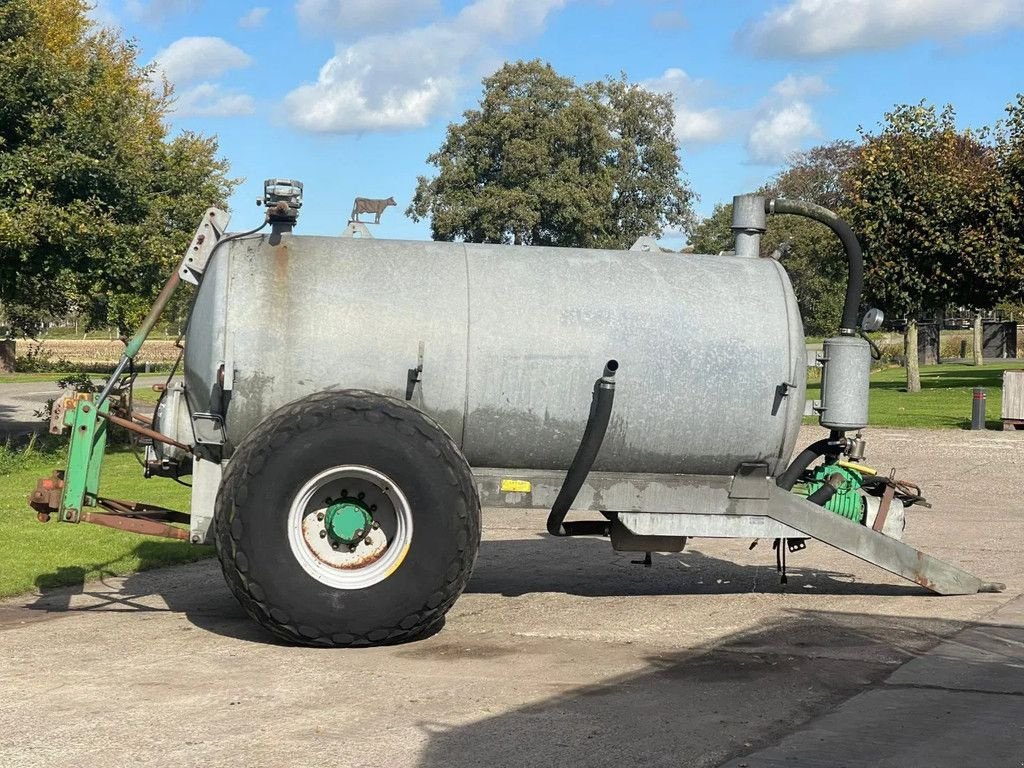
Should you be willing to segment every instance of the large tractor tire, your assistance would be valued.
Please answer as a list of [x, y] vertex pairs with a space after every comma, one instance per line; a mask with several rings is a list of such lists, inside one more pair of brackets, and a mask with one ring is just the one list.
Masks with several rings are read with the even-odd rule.
[[387, 644], [412, 639], [435, 630], [466, 585], [480, 544], [480, 507], [471, 470], [456, 444], [432, 419], [403, 401], [366, 391], [342, 390], [313, 394], [280, 408], [247, 435], [228, 462], [217, 499], [215, 522], [217, 552], [229, 587], [252, 618], [288, 643], [336, 647]]

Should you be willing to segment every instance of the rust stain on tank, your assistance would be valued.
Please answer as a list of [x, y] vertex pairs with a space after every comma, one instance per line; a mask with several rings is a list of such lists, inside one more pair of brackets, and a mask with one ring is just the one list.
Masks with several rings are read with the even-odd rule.
[[287, 280], [289, 257], [287, 245], [283, 243], [273, 248], [273, 268], [275, 281], [281, 282]]

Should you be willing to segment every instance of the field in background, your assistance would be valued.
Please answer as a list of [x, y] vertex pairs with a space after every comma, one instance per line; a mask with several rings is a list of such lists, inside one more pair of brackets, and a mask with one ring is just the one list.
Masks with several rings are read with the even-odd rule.
[[[40, 340], [18, 339], [16, 346], [16, 371], [20, 373], [82, 372], [96, 373], [110, 372], [119, 359], [125, 347], [121, 340], [104, 338], [88, 339], [45, 338]], [[165, 370], [171, 367], [180, 352], [173, 339], [148, 339], [136, 359], [136, 369], [142, 371], [148, 364], [152, 370]]]

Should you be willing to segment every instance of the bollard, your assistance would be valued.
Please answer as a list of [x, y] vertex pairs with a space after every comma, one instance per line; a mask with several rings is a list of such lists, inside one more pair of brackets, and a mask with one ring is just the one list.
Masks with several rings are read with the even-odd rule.
[[971, 426], [971, 430], [981, 430], [985, 429], [986, 408], [986, 392], [984, 388], [976, 387], [973, 391], [973, 402]]
[[967, 340], [961, 340], [960, 343], [959, 357], [963, 359], [967, 357]]

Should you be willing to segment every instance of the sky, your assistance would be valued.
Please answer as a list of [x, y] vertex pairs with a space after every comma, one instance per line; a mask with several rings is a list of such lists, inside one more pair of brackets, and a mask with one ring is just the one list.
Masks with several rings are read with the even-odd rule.
[[[429, 239], [429, 223], [414, 223], [404, 215], [419, 176], [433, 174], [425, 158], [441, 145], [447, 126], [480, 101], [482, 79], [507, 61], [538, 58], [581, 83], [624, 73], [629, 80], [672, 95], [684, 175], [698, 196], [696, 212], [703, 217], [734, 195], [752, 191], [784, 167], [786, 156], [823, 142], [857, 138], [859, 128], [876, 131], [886, 112], [899, 103], [953, 104], [962, 127], [990, 126], [1024, 85], [1024, 0], [472, 0], [300, 0], [263, 5], [225, 0], [94, 0], [93, 19], [137, 41], [140, 61], [175, 86], [176, 101], [169, 121], [172, 131], [190, 130], [218, 137], [233, 176], [243, 179], [231, 200], [233, 230], [257, 225], [262, 214], [255, 206], [266, 177], [296, 178], [306, 184], [299, 233], [337, 235], [345, 228], [354, 196], [396, 199], [372, 233], [379, 238]], [[667, 233], [666, 245], [682, 244], [681, 233]]]

